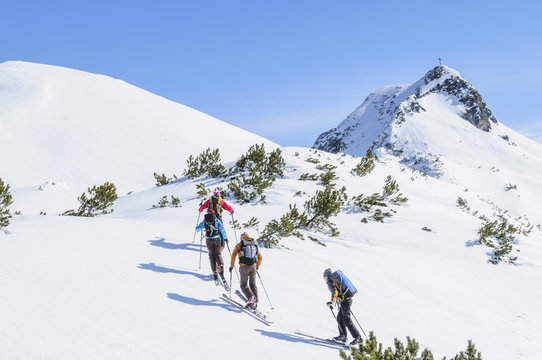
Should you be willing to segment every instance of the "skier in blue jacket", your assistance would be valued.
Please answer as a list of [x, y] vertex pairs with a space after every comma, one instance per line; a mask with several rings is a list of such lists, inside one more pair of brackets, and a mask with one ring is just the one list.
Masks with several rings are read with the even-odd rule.
[[361, 335], [353, 323], [351, 317], [351, 313], [350, 309], [352, 304], [352, 298], [356, 290], [355, 289], [353, 294], [349, 287], [354, 288], [350, 281], [346, 279], [343, 279], [342, 272], [339, 271], [333, 272], [329, 268], [324, 271], [323, 276], [332, 295], [331, 300], [325, 304], [332, 309], [335, 302], [339, 305], [339, 311], [337, 317], [339, 331], [340, 335], [332, 339], [342, 343], [346, 343], [347, 337], [347, 327], [354, 339], [350, 343], [351, 346], [356, 344], [362, 341]]
[[224, 241], [228, 241], [226, 232], [220, 220], [215, 215], [214, 210], [210, 209], [205, 215], [203, 221], [196, 227], [196, 231], [200, 231], [205, 230], [205, 236], [211, 268], [213, 272], [213, 276], [216, 284], [219, 285], [218, 278], [219, 274], [225, 287], [228, 287], [224, 275], [224, 262], [221, 254], [222, 248], [221, 234]]

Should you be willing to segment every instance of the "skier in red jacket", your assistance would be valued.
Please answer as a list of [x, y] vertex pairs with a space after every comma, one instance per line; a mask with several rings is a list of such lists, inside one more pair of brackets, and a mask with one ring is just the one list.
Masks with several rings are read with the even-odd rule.
[[232, 214], [234, 213], [233, 208], [229, 205], [221, 198], [219, 189], [215, 189], [211, 198], [201, 205], [199, 209], [200, 213], [207, 209], [212, 209], [217, 217], [222, 221], [222, 209], [226, 210]]
[[[200, 213], [206, 210], [213, 210], [216, 217], [223, 225], [222, 214], [222, 208], [233, 214], [234, 211], [232, 207], [225, 202], [221, 197], [219, 189], [214, 189], [213, 194], [209, 200], [208, 200], [200, 206], [199, 211]], [[221, 252], [225, 245], [228, 240], [222, 236], [222, 233], [219, 233], [221, 238]]]

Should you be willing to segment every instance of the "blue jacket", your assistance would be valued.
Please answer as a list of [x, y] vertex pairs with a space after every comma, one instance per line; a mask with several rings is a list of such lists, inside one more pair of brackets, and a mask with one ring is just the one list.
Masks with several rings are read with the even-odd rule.
[[[227, 240], [227, 235], [222, 223], [219, 219], [216, 219], [216, 222], [218, 229], [222, 235], [223, 239]], [[205, 229], [205, 221], [203, 221], [196, 227], [196, 231], [204, 231]], [[205, 237], [211, 239], [216, 238], [220, 238], [220, 235], [217, 235], [213, 237]]]

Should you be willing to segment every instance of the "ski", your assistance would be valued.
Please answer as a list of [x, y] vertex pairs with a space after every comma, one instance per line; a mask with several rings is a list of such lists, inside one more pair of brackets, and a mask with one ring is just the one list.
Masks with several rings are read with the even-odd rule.
[[227, 294], [223, 294], [223, 298], [229, 302], [229, 303], [234, 305], [238, 307], [245, 312], [250, 315], [254, 318], [269, 326], [273, 323], [269, 320], [265, 317], [260, 316], [256, 313], [250, 310], [245, 308], [242, 304], [230, 298]]
[[319, 342], [334, 346], [340, 349], [349, 349], [349, 347], [347, 344], [333, 340], [334, 339], [328, 339], [316, 337], [312, 335], [301, 332], [298, 330], [296, 330], [295, 334], [303, 336]]
[[221, 286], [223, 286], [225, 290], [229, 292], [230, 288], [227, 282], [219, 276], [219, 281]]
[[[263, 314], [263, 313], [256, 309], [251, 309], [245, 308], [249, 311], [254, 313], [258, 316], [261, 317], [267, 321], [268, 321], [267, 316]], [[243, 300], [246, 305], [248, 303], [248, 299], [242, 294], [240, 290], [236, 290], [235, 293], [237, 295]]]

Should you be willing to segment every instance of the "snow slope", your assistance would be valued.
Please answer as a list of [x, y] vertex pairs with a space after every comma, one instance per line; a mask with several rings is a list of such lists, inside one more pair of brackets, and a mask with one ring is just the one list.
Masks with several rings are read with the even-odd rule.
[[[347, 206], [333, 219], [341, 233], [336, 239], [323, 233], [303, 232], [326, 244], [294, 238], [283, 239], [279, 248], [262, 249], [263, 261], [260, 271], [270, 302], [260, 284], [261, 307], [275, 323], [268, 327], [220, 300], [223, 291], [211, 282], [207, 255], [193, 229], [198, 221], [196, 186], [202, 183], [211, 190], [220, 182], [212, 178], [182, 179], [161, 187], [146, 186], [130, 194], [120, 193], [113, 214], [91, 218], [64, 217], [56, 215], [76, 205], [76, 197], [88, 186], [98, 181], [84, 177], [55, 182], [25, 180], [50, 179], [46, 170], [25, 168], [22, 174], [2, 172], [1, 177], [10, 177], [14, 202], [10, 210], [23, 212], [13, 217], [7, 231], [0, 233], [0, 358], [13, 359], [194, 359], [215, 359], [338, 358], [338, 350], [295, 335], [296, 328], [325, 338], [337, 335], [336, 323], [325, 304], [330, 295], [321, 277], [325, 268], [342, 269], [359, 288], [352, 309], [367, 335], [372, 329], [383, 344], [391, 347], [394, 338], [414, 337], [422, 348], [429, 347], [437, 359], [452, 356], [464, 349], [471, 338], [486, 360], [537, 359], [542, 349], [542, 309], [539, 305], [542, 295], [542, 232], [536, 226], [529, 236], [518, 236], [513, 252], [518, 255], [517, 265], [488, 263], [487, 247], [475, 244], [482, 214], [492, 219], [498, 211], [518, 225], [540, 224], [538, 167], [523, 169], [533, 180], [527, 182], [513, 163], [522, 144], [501, 148], [495, 143], [496, 154], [488, 155], [481, 144], [468, 142], [470, 149], [499, 162], [468, 168], [472, 156], [450, 150], [457, 164], [455, 169], [450, 161], [441, 176], [428, 176], [401, 162], [399, 156], [382, 151], [374, 171], [365, 177], [353, 176], [351, 170], [361, 160], [357, 157], [302, 148], [282, 148], [287, 166], [285, 174], [267, 192], [267, 204], [239, 204], [228, 198], [235, 211], [234, 218], [243, 224], [255, 215], [261, 223], [258, 229], [243, 229], [255, 236], [269, 220], [281, 217], [292, 203], [300, 207], [323, 185], [316, 181], [299, 181], [302, 173], [320, 174], [317, 165], [336, 165], [336, 187], [346, 186], [349, 197], [381, 191], [387, 176], [391, 174], [409, 200], [405, 205], [391, 207], [397, 212], [383, 223], [359, 221], [367, 215]], [[164, 195], [180, 197], [182, 208], [152, 209]], [[232, 160], [247, 149], [246, 143], [219, 144]], [[436, 144], [447, 142], [448, 133], [432, 131]], [[457, 197], [466, 198], [470, 212], [456, 207]], [[127, 138], [120, 137], [112, 144], [119, 149], [129, 146]], [[195, 154], [188, 142], [179, 144], [179, 152]], [[82, 168], [87, 158], [80, 160], [76, 151], [69, 160]], [[235, 232], [226, 221], [231, 247], [235, 244]], [[45, 126], [43, 136], [56, 137], [54, 128]], [[517, 190], [506, 191], [504, 183], [517, 181]], [[45, 143], [43, 151], [54, 153], [54, 143]], [[171, 165], [178, 175], [185, 163]], [[467, 183], [465, 172], [479, 174]], [[10, 113], [25, 110], [12, 103]], [[159, 131], [145, 126], [145, 132]], [[234, 289], [239, 287], [233, 273]]]
[[41, 184], [47, 182], [83, 184], [87, 185], [102, 184], [107, 181], [114, 182], [122, 192], [145, 189], [154, 185], [153, 172], [180, 175], [180, 170], [184, 168], [189, 155], [199, 153], [208, 147], [214, 148], [221, 146], [222, 161], [233, 161], [239, 155], [238, 148], [244, 151], [254, 143], [264, 143], [270, 146], [277, 146], [263, 138], [225, 123], [188, 107], [165, 99], [116, 79], [65, 68], [24, 62], [4, 62], [0, 67], [0, 153], [17, 155], [4, 157], [0, 175], [9, 183], [14, 183], [20, 186]]

